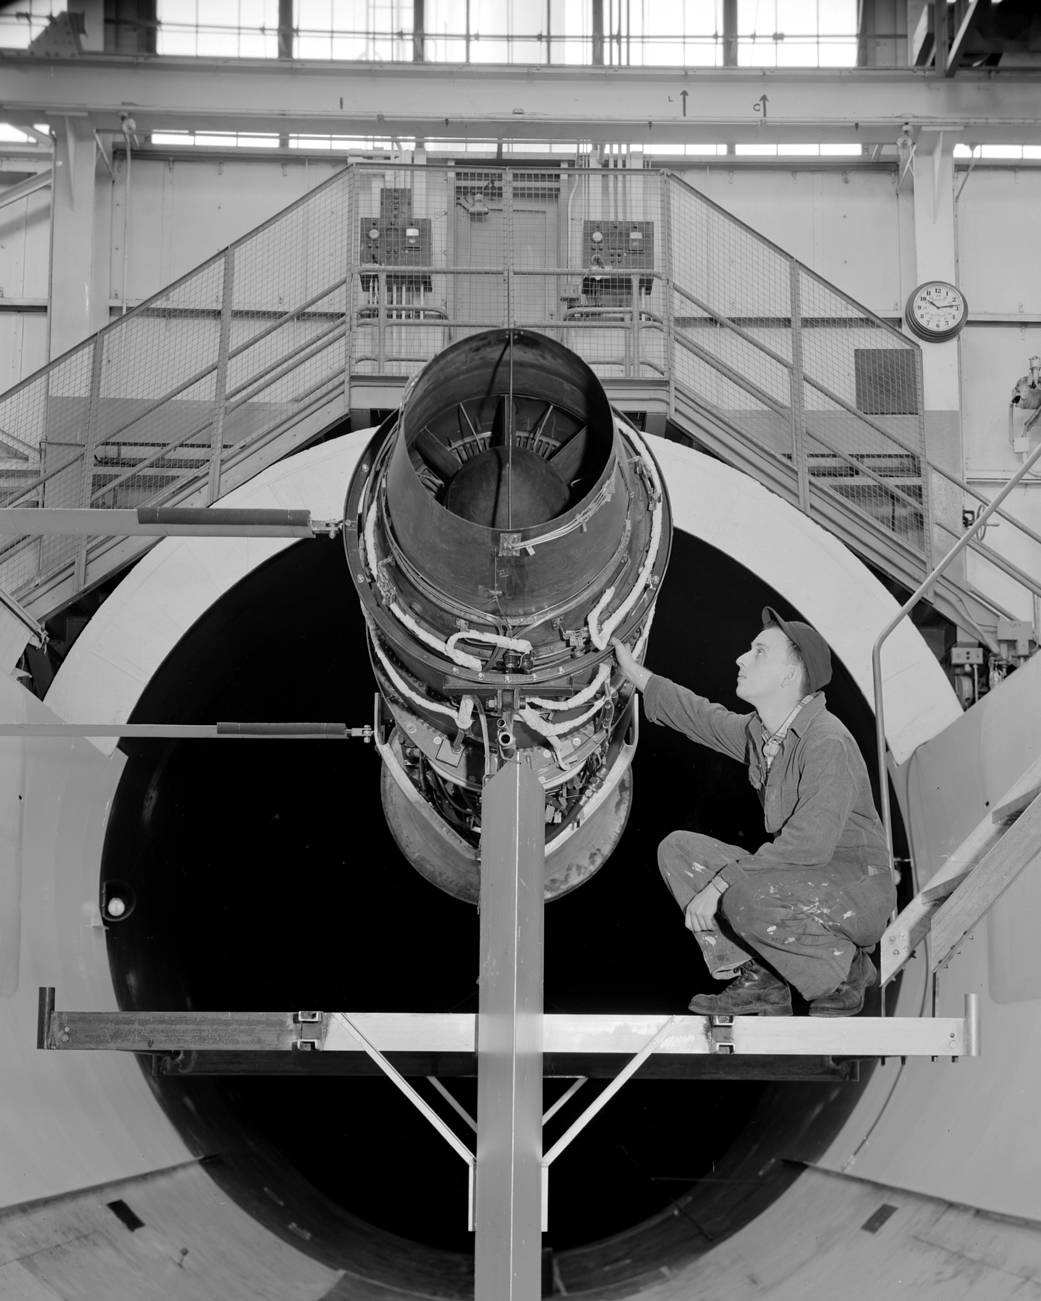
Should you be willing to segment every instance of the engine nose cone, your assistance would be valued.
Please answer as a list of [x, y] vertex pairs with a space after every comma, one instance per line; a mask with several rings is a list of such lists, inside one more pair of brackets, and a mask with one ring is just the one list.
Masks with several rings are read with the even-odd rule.
[[454, 514], [479, 525], [499, 529], [521, 529], [547, 522], [563, 511], [569, 500], [569, 488], [554, 466], [527, 448], [498, 446], [486, 450], [464, 464], [453, 477], [446, 491], [444, 505]]

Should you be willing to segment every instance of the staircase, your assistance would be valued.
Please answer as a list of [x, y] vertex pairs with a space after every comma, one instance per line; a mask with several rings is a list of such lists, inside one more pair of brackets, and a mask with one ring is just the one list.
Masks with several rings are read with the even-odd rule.
[[[349, 167], [254, 231], [0, 397], [0, 505], [78, 508], [208, 504], [276, 460], [322, 435], [351, 416], [366, 423], [397, 405], [406, 379], [448, 343], [470, 332], [511, 323], [544, 331], [580, 353], [599, 374], [615, 404], [753, 475], [813, 517], [898, 584], [913, 588], [962, 530], [962, 507], [980, 495], [926, 458], [920, 353], [915, 344], [670, 173], [359, 165]], [[152, 539], [7, 538], [0, 550], [0, 589], [41, 622], [132, 561]], [[998, 623], [1011, 611], [973, 588], [963, 570], [937, 583], [933, 606], [995, 648]], [[1041, 594], [1041, 585], [982, 543], [974, 549], [1016, 590]], [[1005, 514], [1002, 521], [1035, 544], [1041, 538]]]

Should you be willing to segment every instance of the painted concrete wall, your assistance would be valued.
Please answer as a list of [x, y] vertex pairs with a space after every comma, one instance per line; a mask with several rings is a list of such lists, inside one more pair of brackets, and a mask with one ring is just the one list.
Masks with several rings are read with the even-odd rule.
[[[47, 361], [47, 324], [46, 305], [48, 297], [51, 196], [49, 190], [41, 190], [0, 208], [0, 365], [0, 390], [5, 390]], [[5, 170], [15, 169], [16, 162], [5, 163]]]
[[[1009, 444], [1009, 399], [1016, 380], [1026, 373], [1029, 356], [1041, 354], [1041, 263], [1032, 236], [1041, 214], [1041, 171], [1023, 168], [988, 170], [978, 166], [965, 181], [957, 206], [959, 280], [969, 300], [971, 321], [961, 336], [962, 416], [966, 481], [990, 498], [1022, 461]], [[986, 541], [1028, 572], [1041, 573], [1041, 546], [1003, 526], [989, 531]], [[1033, 482], [1018, 489], [1010, 500], [1010, 511], [1041, 534], [1041, 478], [1038, 474]], [[969, 572], [1017, 607], [1013, 611], [1020, 618], [1029, 617], [1029, 604], [978, 561]], [[1041, 436], [1041, 420], [1030, 437], [1030, 445], [1035, 448]], [[1022, 426], [1022, 417], [1015, 417], [1016, 429]]]
[[811, 170], [798, 168], [730, 169], [714, 166], [681, 171], [690, 184], [872, 310], [887, 318], [901, 314], [904, 300], [901, 258], [900, 211], [893, 170]]
[[110, 297], [120, 299], [122, 286], [122, 230], [125, 210], [129, 213], [127, 296], [131, 304], [153, 294], [306, 193], [341, 168], [341, 163], [300, 160], [276, 161], [260, 159], [222, 161], [213, 159], [189, 160], [179, 156], [166, 159], [133, 157], [128, 205], [125, 183], [125, 158], [117, 157], [117, 181], [113, 189], [111, 228], [112, 255]]

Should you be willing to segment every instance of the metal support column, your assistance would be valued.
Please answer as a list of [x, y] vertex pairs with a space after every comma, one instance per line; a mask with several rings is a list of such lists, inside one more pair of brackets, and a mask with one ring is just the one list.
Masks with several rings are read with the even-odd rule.
[[793, 464], [796, 470], [798, 501], [799, 508], [809, 515], [811, 509], [804, 409], [804, 394], [802, 348], [802, 320], [800, 266], [796, 260], [789, 259], [792, 364], [789, 378], [792, 446]]
[[[91, 348], [91, 373], [79, 489], [71, 505], [90, 509], [93, 501], [94, 477], [94, 464], [99, 430], [101, 391], [106, 335], [99, 335], [94, 338]], [[75, 566], [75, 582], [79, 591], [86, 587], [87, 557], [89, 538], [85, 537], [76, 551]]]
[[542, 1015], [545, 801], [540, 783], [527, 765], [512, 759], [487, 783], [482, 802], [479, 1010], [477, 1028], [478, 1070], [475, 1301], [536, 1301], [541, 1295]]
[[90, 118], [85, 116], [64, 116], [56, 127], [55, 178], [52, 193], [49, 311], [49, 354], [52, 359], [74, 346], [103, 325], [107, 318], [107, 288], [102, 292], [95, 256], [95, 174], [97, 147]]

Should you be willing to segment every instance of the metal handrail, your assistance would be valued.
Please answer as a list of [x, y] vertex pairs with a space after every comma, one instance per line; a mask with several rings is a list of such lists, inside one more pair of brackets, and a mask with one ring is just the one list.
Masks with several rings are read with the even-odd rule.
[[[928, 462], [929, 469], [979, 502], [986, 504], [989, 499], [983, 494], [952, 472], [932, 462]], [[1041, 534], [1019, 519], [1000, 510], [996, 512], [1000, 519], [1010, 524], [1024, 534], [1035, 543], [1041, 545]], [[938, 521], [939, 527], [945, 527]]]
[[878, 636], [872, 649], [872, 671], [876, 728], [876, 751], [879, 780], [881, 809], [890, 873], [894, 870], [891, 803], [889, 798], [881, 657], [882, 646], [891, 634], [955, 557], [968, 547], [976, 534], [997, 511], [1000, 505], [1023, 479], [1041, 456], [1041, 441], [979, 516], [931, 571]]

